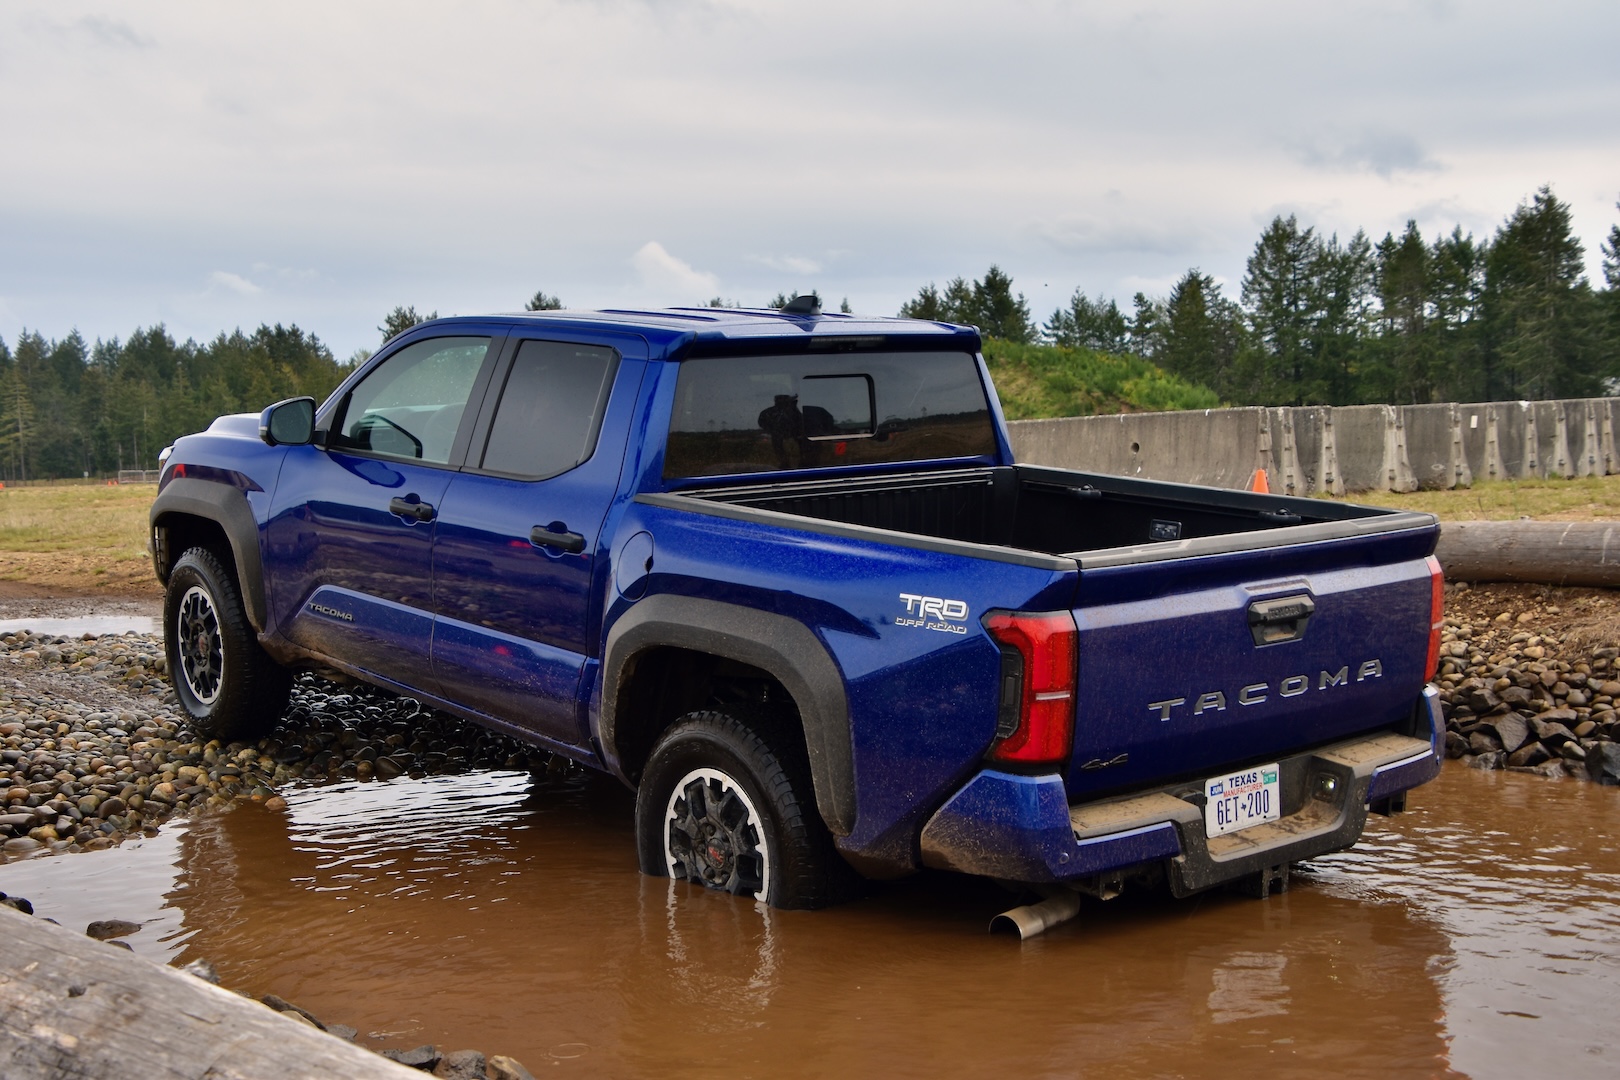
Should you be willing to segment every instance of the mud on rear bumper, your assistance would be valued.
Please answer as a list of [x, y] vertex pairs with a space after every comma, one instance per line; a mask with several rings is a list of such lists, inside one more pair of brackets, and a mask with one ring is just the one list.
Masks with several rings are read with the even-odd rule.
[[[1184, 896], [1278, 866], [1349, 847], [1363, 832], [1369, 807], [1397, 797], [1438, 775], [1441, 757], [1438, 741], [1387, 732], [1348, 740], [1279, 759], [1283, 817], [1211, 839], [1206, 836], [1199, 784], [1182, 784], [1112, 800], [1069, 807], [1060, 776], [1025, 776], [982, 770], [932, 817], [921, 834], [922, 861], [929, 866], [1026, 883], [1101, 882], [1152, 863], [1163, 863], [1174, 894]], [[1425, 690], [1423, 703], [1433, 719], [1439, 716], [1438, 698], [1431, 686]]]

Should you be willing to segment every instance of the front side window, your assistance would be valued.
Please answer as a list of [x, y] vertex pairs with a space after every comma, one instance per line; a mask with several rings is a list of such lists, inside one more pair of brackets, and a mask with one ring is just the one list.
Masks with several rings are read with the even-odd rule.
[[489, 337], [439, 337], [414, 343], [387, 359], [356, 386], [337, 415], [329, 447], [355, 450], [435, 464], [447, 464], [474, 384], [490, 346]]
[[481, 462], [483, 470], [528, 478], [550, 477], [572, 469], [590, 456], [605, 407], [617, 358], [615, 350], [601, 346], [531, 340], [522, 343], [505, 382]]
[[974, 355], [955, 352], [886, 352], [750, 357], [707, 357], [681, 363], [663, 473], [671, 478], [995, 455], [995, 431]]

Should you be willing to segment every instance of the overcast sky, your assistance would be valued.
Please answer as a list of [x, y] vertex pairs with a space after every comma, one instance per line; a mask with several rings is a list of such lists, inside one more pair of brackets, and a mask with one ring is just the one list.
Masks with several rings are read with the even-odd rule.
[[1120, 298], [1161, 293], [1189, 266], [1214, 274], [1234, 294], [1259, 231], [1279, 212], [1343, 236], [1362, 226], [1376, 239], [1415, 217], [1427, 236], [1456, 225], [1485, 237], [1542, 183], [1570, 204], [1596, 280], [1601, 239], [1620, 216], [1620, 2], [1521, 2], [1228, 0], [1224, 3], [901, 0], [571, 0], [260, 4], [0, 0], [0, 337], [13, 344], [20, 329], [107, 338], [162, 321], [180, 339], [282, 321], [317, 332], [341, 358], [378, 342], [377, 325], [396, 303], [447, 314], [516, 310], [539, 288], [575, 307], [700, 303], [715, 295], [759, 305], [779, 290], [816, 290], [861, 312], [890, 314], [921, 285], [1002, 265], [1042, 319], [1079, 288]]

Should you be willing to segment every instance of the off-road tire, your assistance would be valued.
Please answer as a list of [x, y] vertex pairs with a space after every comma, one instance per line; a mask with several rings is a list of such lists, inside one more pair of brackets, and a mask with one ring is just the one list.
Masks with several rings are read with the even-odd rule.
[[[780, 909], [818, 908], [847, 899], [859, 890], [859, 878], [835, 851], [831, 836], [815, 808], [808, 766], [794, 751], [788, 733], [765, 724], [749, 725], [723, 711], [698, 711], [682, 717], [657, 741], [638, 787], [636, 809], [638, 855], [642, 872], [655, 876], [677, 876], [714, 889], [753, 897]], [[723, 799], [735, 818], [751, 811], [753, 819], [726, 830], [700, 852], [692, 852], [676, 834], [691, 836], [675, 825], [712, 827], [713, 815], [696, 822], [689, 799], [676, 790], [690, 791], [694, 783], [702, 783], [699, 800]], [[756, 867], [761, 861], [769, 868], [761, 889], [753, 871], [739, 872], [736, 867]], [[695, 862], [696, 872], [682, 872]]]
[[291, 689], [291, 674], [265, 654], [248, 619], [237, 582], [213, 551], [197, 546], [183, 553], [172, 568], [165, 592], [164, 623], [165, 648], [171, 683], [195, 733], [205, 739], [252, 742], [270, 733], [286, 709]]

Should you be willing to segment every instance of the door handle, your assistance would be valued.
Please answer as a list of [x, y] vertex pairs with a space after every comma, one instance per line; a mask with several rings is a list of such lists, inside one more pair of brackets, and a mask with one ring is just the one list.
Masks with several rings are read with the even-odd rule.
[[530, 540], [535, 546], [557, 548], [568, 553], [579, 553], [583, 551], [585, 543], [582, 535], [566, 531], [554, 531], [538, 525], [531, 529]]
[[431, 521], [435, 515], [434, 507], [430, 504], [419, 501], [410, 501], [404, 498], [396, 497], [391, 499], [389, 506], [391, 513], [421, 522]]

